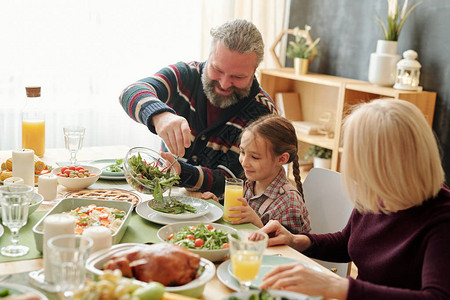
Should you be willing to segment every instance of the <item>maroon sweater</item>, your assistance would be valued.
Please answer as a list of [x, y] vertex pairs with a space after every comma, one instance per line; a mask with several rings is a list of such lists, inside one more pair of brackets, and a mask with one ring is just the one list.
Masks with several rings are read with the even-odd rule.
[[436, 198], [429, 199], [420, 206], [389, 214], [378, 214], [353, 212], [346, 227], [340, 232], [329, 234], [306, 234], [312, 239], [312, 246], [303, 253], [309, 256], [327, 261], [344, 262], [353, 261], [358, 268], [358, 279], [350, 279], [347, 299], [405, 299], [409, 300], [418, 299], [450, 299], [450, 189], [444, 186]]

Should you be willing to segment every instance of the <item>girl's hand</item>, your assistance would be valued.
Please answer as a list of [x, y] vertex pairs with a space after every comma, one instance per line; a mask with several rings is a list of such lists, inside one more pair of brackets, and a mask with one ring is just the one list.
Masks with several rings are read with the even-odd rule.
[[237, 199], [242, 203], [242, 206], [237, 206], [229, 208], [230, 211], [240, 211], [240, 213], [233, 214], [232, 217], [235, 218], [239, 218], [239, 220], [232, 221], [233, 225], [245, 223], [251, 223], [260, 228], [264, 226], [260, 218], [256, 212], [249, 206], [247, 201], [246, 199], [242, 197], [238, 197]]
[[333, 273], [329, 272], [320, 272], [308, 267], [301, 263], [294, 263], [286, 265], [278, 266], [263, 277], [263, 280], [259, 288], [264, 289], [286, 290], [313, 296], [321, 296], [327, 299], [329, 298], [338, 299], [345, 299], [348, 291], [348, 280]]
[[167, 165], [163, 167], [169, 167], [173, 162], [173, 164], [170, 168], [177, 174], [181, 174], [181, 166], [172, 154], [173, 153], [167, 152], [161, 152], [161, 157], [165, 159]]
[[219, 203], [218, 197], [214, 194], [210, 192], [203, 192], [201, 196], [201, 199], [208, 200], [206, 199], [211, 199]]

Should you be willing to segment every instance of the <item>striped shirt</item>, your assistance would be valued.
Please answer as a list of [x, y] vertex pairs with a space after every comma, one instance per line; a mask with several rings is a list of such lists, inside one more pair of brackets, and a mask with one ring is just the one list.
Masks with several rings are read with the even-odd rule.
[[[270, 220], [278, 220], [286, 229], [295, 234], [303, 232], [309, 232], [311, 229], [308, 217], [309, 215], [303, 199], [297, 189], [290, 183], [285, 174], [284, 168], [283, 168], [272, 182], [261, 195], [254, 195], [254, 181], [247, 181], [244, 196], [250, 206], [258, 215], [264, 225]], [[267, 207], [263, 207], [265, 204], [270, 203]]]
[[191, 146], [187, 149], [183, 158], [179, 160], [181, 166], [180, 185], [195, 191], [210, 191], [217, 195], [222, 195], [224, 191], [224, 182], [226, 177], [239, 177], [243, 171], [238, 159], [239, 155], [239, 138], [242, 131], [249, 123], [261, 116], [271, 113], [277, 113], [275, 105], [271, 98], [264, 92], [255, 77], [252, 84], [249, 96], [240, 100], [237, 104], [225, 109], [218, 115], [217, 119], [208, 126], [207, 118], [208, 114], [207, 106], [208, 100], [204, 92], [201, 77], [206, 62], [180, 62], [162, 69], [153, 76], [140, 80], [124, 89], [120, 96], [119, 101], [126, 113], [134, 120], [147, 126], [152, 133], [157, 134], [151, 120], [154, 115], [170, 111], [186, 118], [191, 128]]

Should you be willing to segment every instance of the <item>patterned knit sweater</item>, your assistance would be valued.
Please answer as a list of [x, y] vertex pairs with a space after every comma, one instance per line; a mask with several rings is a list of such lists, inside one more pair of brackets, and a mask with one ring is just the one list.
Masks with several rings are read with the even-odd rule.
[[147, 126], [152, 133], [156, 134], [152, 121], [152, 117], [163, 112], [172, 112], [186, 118], [191, 128], [191, 146], [187, 149], [183, 158], [179, 160], [181, 167], [181, 186], [197, 191], [210, 191], [217, 195], [223, 195], [225, 177], [239, 177], [243, 171], [238, 159], [239, 155], [239, 140], [242, 130], [252, 121], [263, 115], [277, 112], [275, 105], [271, 98], [264, 92], [255, 77], [252, 84], [249, 96], [241, 100], [236, 104], [224, 110], [211, 125], [207, 127], [207, 98], [203, 90], [201, 76], [206, 62], [179, 63], [164, 68], [154, 75], [127, 86], [120, 96], [119, 101], [126, 113], [134, 120]]

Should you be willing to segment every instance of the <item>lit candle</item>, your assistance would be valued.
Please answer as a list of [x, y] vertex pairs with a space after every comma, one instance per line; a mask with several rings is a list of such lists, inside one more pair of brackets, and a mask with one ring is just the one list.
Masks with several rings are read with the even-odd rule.
[[51, 256], [46, 254], [49, 252], [48, 248], [47, 241], [51, 238], [58, 235], [67, 234], [75, 234], [75, 218], [67, 214], [55, 214], [47, 216], [44, 220], [43, 248], [44, 270], [45, 281], [52, 283], [51, 260]]
[[22, 178], [18, 177], [10, 177], [6, 179], [3, 182], [4, 185], [19, 184], [24, 184], [24, 180]]
[[57, 176], [53, 174], [43, 174], [45, 175], [40, 175], [38, 179], [38, 193], [42, 195], [46, 201], [55, 199], [57, 195]]
[[102, 226], [94, 226], [87, 228], [83, 231], [83, 235], [90, 237], [94, 241], [93, 246], [91, 250], [91, 253], [104, 249], [109, 248], [112, 246], [112, 234], [110, 229], [106, 227]]
[[34, 151], [30, 149], [19, 149], [21, 150], [16, 150], [12, 152], [12, 173], [13, 177], [19, 177], [23, 179], [25, 184], [34, 187], [35, 182], [34, 181]]

